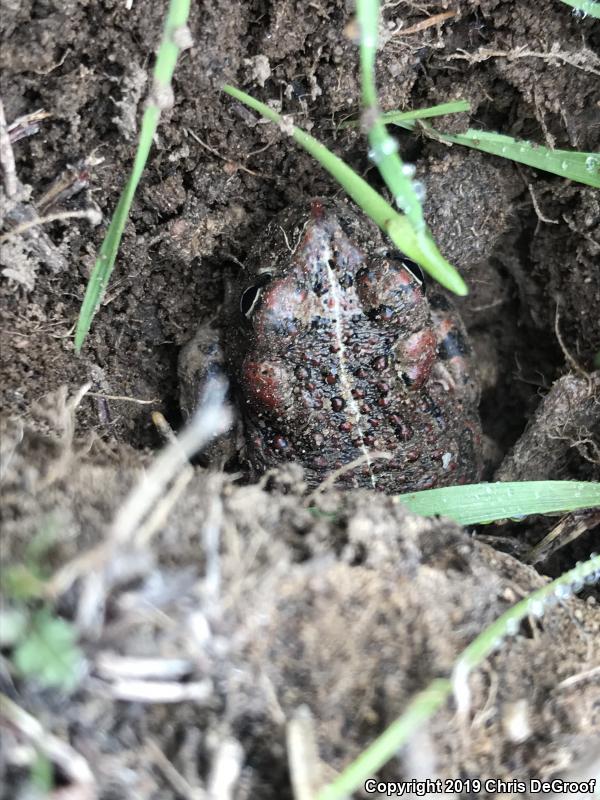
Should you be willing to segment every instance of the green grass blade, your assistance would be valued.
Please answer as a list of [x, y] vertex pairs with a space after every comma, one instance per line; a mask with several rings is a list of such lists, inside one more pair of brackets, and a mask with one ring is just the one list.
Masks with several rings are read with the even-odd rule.
[[[396, 246], [410, 258], [419, 264], [433, 277], [452, 292], [461, 295], [467, 294], [468, 290], [462, 278], [452, 265], [447, 262], [439, 252], [433, 241], [428, 236], [418, 237], [412, 226], [405, 216], [398, 214], [392, 206], [361, 177], [344, 162], [313, 137], [294, 125], [292, 137], [306, 150], [334, 177], [357, 204], [384, 232], [388, 234]], [[231, 96], [252, 108], [269, 120], [278, 123], [282, 123], [282, 117], [272, 109], [249, 95], [232, 86], [226, 85], [222, 89]]]
[[364, 788], [365, 781], [378, 772], [380, 768], [396, 754], [398, 750], [423, 723], [432, 717], [435, 712], [444, 704], [451, 692], [451, 682], [447, 679], [436, 679], [430, 683], [428, 687], [414, 697], [402, 715], [394, 722], [366, 749], [347, 767], [335, 781], [321, 790], [317, 796], [317, 800], [345, 800], [360, 788]]
[[565, 4], [575, 9], [580, 11], [585, 15], [600, 19], [600, 3], [593, 0], [560, 0]]
[[[600, 188], [600, 153], [559, 150], [554, 150], [544, 146], [518, 140], [506, 135], [472, 129], [463, 134], [449, 134], [438, 131], [426, 123], [421, 123], [426, 131], [430, 131], [435, 138], [445, 142], [458, 144], [497, 156], [509, 159], [596, 188]], [[390, 122], [413, 131], [416, 122], [397, 119]]]
[[529, 615], [540, 616], [551, 603], [553, 598], [564, 599], [569, 595], [557, 589], [570, 586], [572, 591], [580, 591], [586, 581], [595, 582], [600, 581], [600, 555], [595, 554], [588, 560], [578, 564], [572, 569], [529, 595], [514, 605], [477, 636], [464, 650], [455, 664], [453, 672], [455, 679], [458, 672], [468, 672], [482, 662], [511, 630], [514, 632], [521, 621]]
[[516, 140], [509, 136], [470, 129], [464, 134], [442, 134], [447, 140], [473, 148], [494, 155], [499, 156], [597, 188], [600, 188], [600, 153], [592, 153], [551, 149], [544, 146]]
[[316, 800], [346, 800], [356, 791], [364, 787], [366, 781], [374, 775], [395, 755], [425, 721], [431, 718], [450, 696], [453, 689], [460, 711], [466, 711], [468, 707], [468, 691], [467, 678], [470, 671], [480, 663], [509, 636], [515, 635], [522, 620], [529, 615], [538, 616], [555, 603], [582, 589], [585, 583], [597, 583], [600, 579], [600, 555], [595, 555], [553, 581], [533, 592], [513, 606], [479, 634], [458, 657], [453, 668], [452, 681], [441, 678], [435, 679], [409, 703], [405, 712], [394, 722], [370, 745], [331, 783], [319, 791]]
[[526, 481], [513, 482], [484, 483], [427, 490], [398, 496], [394, 499], [416, 513], [428, 516], [437, 514], [449, 517], [463, 525], [489, 523], [501, 519], [519, 517], [532, 514], [564, 513], [580, 509], [600, 507], [600, 483], [569, 481]]
[[[425, 119], [457, 113], [470, 111], [471, 107], [469, 102], [465, 100], [457, 100], [420, 109], [415, 109], [403, 112], [396, 111], [384, 112], [380, 116], [385, 123], [398, 124], [401, 122], [408, 122], [419, 119]], [[361, 123], [358, 119], [343, 121], [337, 126], [339, 130], [351, 127], [356, 127]]]
[[416, 109], [404, 112], [393, 111], [389, 112], [384, 112], [382, 115], [383, 120], [392, 124], [398, 122], [429, 118], [470, 111], [471, 107], [469, 102], [465, 100], [458, 100], [436, 105], [422, 109]]
[[189, 12], [190, 0], [170, 0], [162, 38], [154, 70], [152, 90], [142, 120], [138, 145], [131, 173], [122, 193], [108, 228], [87, 286], [75, 333], [75, 351], [79, 352], [89, 331], [93, 317], [98, 309], [112, 272], [130, 209], [149, 154], [162, 109], [169, 106], [172, 101], [170, 84], [180, 50], [187, 45], [185, 27]]
[[417, 187], [423, 195], [424, 189], [423, 184], [413, 182], [414, 167], [403, 164], [397, 152], [398, 148], [397, 142], [388, 132], [379, 110], [375, 79], [375, 69], [380, 11], [379, 0], [357, 0], [356, 4], [358, 25], [360, 33], [360, 64], [362, 103], [364, 110], [363, 118], [370, 121], [368, 136], [370, 147], [369, 157], [376, 165], [397, 206], [404, 213], [419, 237], [425, 234], [426, 228], [420, 196], [417, 192]]

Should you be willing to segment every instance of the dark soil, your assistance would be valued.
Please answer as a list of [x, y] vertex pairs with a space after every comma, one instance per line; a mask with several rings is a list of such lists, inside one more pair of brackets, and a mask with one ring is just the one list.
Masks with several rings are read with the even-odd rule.
[[[218, 90], [225, 81], [278, 104], [378, 187], [362, 136], [335, 123], [358, 111], [357, 49], [345, 33], [352, 17], [352, 2], [321, 0], [210, 0], [193, 6], [190, 27], [194, 43], [177, 65], [173, 107], [165, 112], [123, 239], [114, 275], [81, 356], [74, 356], [72, 332], [97, 250], [134, 158], [137, 130], [166, 4], [124, 0], [6, 0], [1, 17], [1, 96], [8, 122], [43, 108], [49, 115], [37, 133], [14, 142], [19, 204], [3, 196], [3, 231], [38, 209], [42, 214], [98, 208], [99, 225], [73, 217], [3, 243], [0, 303], [2, 337], [4, 563], [22, 560], [27, 542], [51, 521], [58, 534], [47, 568], [55, 572], [73, 563], [73, 577], [54, 584], [57, 609], [77, 626], [87, 666], [75, 696], [42, 690], [14, 674], [9, 650], [3, 650], [2, 690], [85, 758], [94, 773], [95, 789], [79, 785], [58, 762], [55, 798], [204, 798], [217, 764], [228, 762], [233, 790], [215, 789], [210, 797], [291, 798], [285, 726], [307, 705], [314, 723], [322, 783], [342, 768], [403, 710], [411, 696], [435, 677], [448, 675], [456, 655], [492, 620], [549, 576], [598, 551], [600, 532], [582, 527], [582, 534], [535, 570], [519, 560], [556, 522], [546, 518], [465, 531], [447, 521], [408, 516], [389, 497], [326, 491], [309, 512], [301, 475], [295, 468], [261, 486], [243, 486], [243, 476], [207, 473], [200, 466], [144, 543], [111, 539], [111, 521], [162, 443], [150, 413], [159, 410], [176, 429], [180, 424], [176, 355], [224, 297], [224, 274], [239, 267], [255, 238], [278, 210], [316, 195], [335, 195], [340, 189], [275, 126], [261, 120]], [[600, 350], [600, 199], [597, 190], [400, 130], [400, 149], [427, 185], [426, 217], [443, 252], [465, 275], [472, 293], [460, 303], [474, 341], [484, 388], [481, 413], [488, 446], [486, 480], [499, 466], [529, 424], [543, 427], [553, 457], [504, 462], [502, 478], [600, 479], [599, 377], [585, 377], [597, 367]], [[454, 131], [479, 126], [551, 146], [597, 151], [600, 143], [600, 25], [557, 1], [400, 2], [386, 9], [378, 78], [383, 109], [416, 108], [465, 97], [472, 111], [439, 124]], [[469, 719], [458, 717], [452, 701], [381, 774], [395, 780], [410, 777], [582, 777], [600, 763], [600, 615], [597, 596], [571, 599], [513, 637], [472, 676]], [[206, 682], [205, 696], [179, 703], [133, 702], [101, 660], [118, 655], [186, 660], [189, 665], [180, 685]], [[3, 797], [30, 797], [29, 771], [36, 754], [13, 725], [5, 729]], [[565, 419], [543, 415], [540, 403], [560, 377], [576, 382], [584, 408], [548, 401]], [[47, 190], [73, 171], [86, 174], [79, 192], [48, 202]], [[432, 15], [457, 11], [442, 23], [402, 35]], [[72, 399], [83, 384], [91, 383], [76, 412]]]

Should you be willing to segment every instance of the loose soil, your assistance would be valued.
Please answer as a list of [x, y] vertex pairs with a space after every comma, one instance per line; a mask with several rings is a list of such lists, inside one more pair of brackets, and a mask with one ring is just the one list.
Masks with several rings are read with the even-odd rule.
[[[117, 0], [5, 0], [1, 21], [1, 96], [8, 123], [40, 109], [49, 113], [38, 132], [14, 142], [19, 198], [3, 198], [3, 231], [34, 214], [98, 209], [101, 225], [75, 217], [30, 230], [3, 243], [1, 257], [3, 563], [19, 563], [31, 539], [51, 526], [56, 540], [47, 560], [57, 610], [76, 625], [85, 662], [75, 694], [44, 690], [14, 673], [9, 647], [2, 650], [1, 690], [86, 760], [93, 775], [93, 786], [56, 756], [54, 798], [292, 798], [286, 730], [298, 724], [317, 749], [308, 777], [320, 785], [351, 761], [434, 678], [448, 675], [457, 655], [484, 627], [531, 590], [598, 549], [600, 533], [584, 521], [579, 537], [533, 567], [525, 565], [527, 551], [557, 523], [544, 517], [467, 531], [448, 521], [416, 518], [388, 497], [329, 489], [308, 502], [301, 471], [293, 466], [255, 486], [235, 475], [194, 466], [173, 505], [157, 508], [143, 534], [120, 539], [111, 523], [163, 443], [151, 414], [159, 410], [176, 430], [181, 422], [177, 400], [177, 352], [224, 299], [224, 282], [273, 214], [293, 202], [340, 190], [286, 135], [218, 90], [227, 81], [283, 109], [380, 188], [360, 131], [335, 126], [358, 110], [357, 51], [350, 38], [351, 1], [208, 0], [191, 8], [190, 28], [194, 44], [182, 54], [174, 82], [174, 106], [165, 112], [126, 229], [113, 278], [81, 355], [74, 355], [72, 333], [90, 270], [131, 165], [165, 4]], [[481, 411], [487, 442], [485, 479], [509, 477], [600, 480], [599, 354], [600, 350], [600, 198], [593, 188], [399, 130], [400, 148], [427, 186], [426, 216], [442, 251], [462, 272], [472, 289], [460, 308], [477, 350], [484, 389]], [[448, 130], [482, 127], [559, 148], [598, 151], [600, 138], [600, 25], [557, 1], [468, 0], [413, 3], [387, 3], [377, 70], [382, 108], [405, 110], [465, 97], [472, 110], [439, 123]], [[441, 777], [460, 778], [600, 777], [600, 596], [591, 589], [521, 626], [470, 678], [470, 703], [465, 715], [450, 701], [380, 773], [386, 779]], [[31, 798], [35, 749], [13, 723], [4, 727], [2, 798]], [[123, 657], [155, 657], [175, 673], [146, 676], [143, 701], [126, 682]], [[76, 172], [79, 188], [49, 199], [48, 190]], [[159, 702], [163, 683], [180, 693], [178, 702]], [[443, 11], [456, 12], [434, 25], [421, 25]], [[516, 444], [526, 427], [535, 449]]]

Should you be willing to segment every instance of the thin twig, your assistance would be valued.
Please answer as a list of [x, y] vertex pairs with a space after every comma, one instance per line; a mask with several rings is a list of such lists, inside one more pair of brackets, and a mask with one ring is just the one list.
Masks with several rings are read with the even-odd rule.
[[152, 511], [147, 518], [139, 527], [135, 534], [134, 541], [135, 546], [142, 547], [148, 543], [159, 529], [163, 527], [169, 515], [185, 488], [192, 479], [194, 475], [194, 468], [188, 464], [183, 469], [181, 473], [176, 477], [164, 496], [157, 501]]
[[159, 455], [151, 467], [127, 499], [119, 511], [112, 525], [112, 537], [122, 542], [131, 540], [136, 530], [173, 478], [187, 465], [190, 458], [201, 449], [214, 437], [226, 431], [231, 421], [231, 414], [224, 404], [225, 388], [223, 382], [214, 380], [207, 388], [204, 402], [192, 419], [189, 425], [178, 438], [176, 444], [169, 445]]
[[88, 392], [88, 396], [107, 400], [127, 402], [142, 405], [148, 405], [158, 403], [160, 399], [156, 398], [145, 400], [127, 396], [115, 395], [93, 392]]
[[365, 463], [369, 463], [374, 460], [381, 459], [390, 460], [394, 457], [389, 453], [377, 451], [373, 451], [360, 456], [348, 463], [330, 473], [325, 480], [320, 483], [306, 498], [305, 503], [307, 504], [318, 494], [332, 486], [339, 477], [355, 469]]
[[579, 364], [567, 348], [561, 334], [559, 321], [560, 321], [559, 299], [557, 296], [556, 301], [555, 324], [555, 334], [560, 347], [567, 362], [574, 371], [579, 374], [587, 380], [588, 384], [591, 389], [591, 381], [589, 373]]
[[556, 689], [568, 688], [578, 683], [590, 680], [594, 680], [600, 676], [600, 666], [596, 666], [588, 670], [572, 675], [561, 681], [556, 685]]
[[540, 209], [535, 195], [531, 184], [527, 184], [532, 200], [533, 207], [539, 220], [542, 222], [554, 224], [559, 224], [558, 220], [551, 219], [544, 216]]
[[40, 127], [39, 123], [53, 116], [42, 109], [41, 109], [19, 117], [9, 124], [7, 129], [9, 134], [11, 143], [14, 143], [19, 140], [33, 135], [39, 131]]
[[248, 168], [236, 161], [230, 159], [224, 156], [215, 149], [202, 140], [195, 132], [190, 129], [185, 129], [185, 132], [189, 134], [196, 142], [209, 152], [225, 162], [229, 164], [233, 164], [236, 168], [240, 169], [253, 176], [270, 180], [268, 176], [254, 171]]
[[18, 236], [22, 233], [33, 227], [57, 221], [63, 221], [68, 219], [79, 218], [87, 219], [94, 226], [100, 224], [101, 220], [101, 214], [96, 209], [90, 208], [86, 208], [88, 209], [58, 212], [29, 220], [18, 225], [0, 236], [0, 243]]
[[176, 435], [166, 419], [162, 413], [162, 412], [156, 410], [152, 412], [151, 417], [153, 423], [166, 442], [172, 443], [176, 441]]

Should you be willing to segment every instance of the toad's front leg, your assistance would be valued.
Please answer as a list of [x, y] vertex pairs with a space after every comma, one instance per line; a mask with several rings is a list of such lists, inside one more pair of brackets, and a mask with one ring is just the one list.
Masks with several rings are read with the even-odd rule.
[[[223, 378], [227, 380], [224, 355], [220, 339], [220, 332], [214, 319], [201, 325], [192, 339], [181, 349], [178, 361], [179, 403], [184, 421], [189, 421], [201, 403], [204, 390], [212, 378]], [[210, 444], [204, 455], [208, 461], [221, 468], [239, 451], [240, 424], [238, 419], [232, 430], [220, 436]]]
[[440, 291], [429, 296], [430, 308], [434, 331], [436, 336], [438, 359], [434, 368], [434, 378], [443, 384], [447, 390], [454, 393], [457, 402], [461, 402], [467, 408], [477, 408], [480, 398], [480, 381], [472, 347], [462, 320], [450, 300]]

